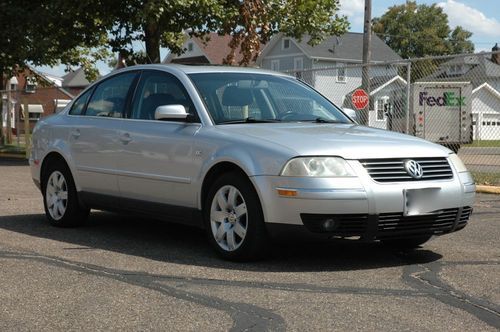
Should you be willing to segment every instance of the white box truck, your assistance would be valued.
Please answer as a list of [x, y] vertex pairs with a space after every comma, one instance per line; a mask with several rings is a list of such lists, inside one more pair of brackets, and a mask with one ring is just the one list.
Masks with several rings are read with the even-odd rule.
[[468, 82], [417, 82], [412, 85], [413, 99], [411, 103], [411, 108], [413, 116], [413, 121], [414, 135], [421, 138], [446, 146], [457, 152], [461, 145], [472, 142], [472, 85]]

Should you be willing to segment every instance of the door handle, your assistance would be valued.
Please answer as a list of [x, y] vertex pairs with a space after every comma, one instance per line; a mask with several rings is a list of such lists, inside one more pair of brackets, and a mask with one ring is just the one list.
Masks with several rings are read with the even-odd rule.
[[76, 139], [80, 137], [81, 134], [79, 129], [76, 129], [71, 131], [71, 135]]
[[123, 133], [120, 137], [120, 141], [124, 144], [126, 144], [133, 140], [132, 139], [129, 133]]

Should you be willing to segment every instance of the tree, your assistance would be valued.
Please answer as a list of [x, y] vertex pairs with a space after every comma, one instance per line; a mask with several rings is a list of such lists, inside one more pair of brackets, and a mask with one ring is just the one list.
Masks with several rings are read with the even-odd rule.
[[415, 1], [409, 1], [402, 5], [390, 7], [381, 17], [373, 19], [373, 31], [384, 40], [386, 44], [399, 54], [402, 58], [408, 58], [450, 54], [455, 53], [473, 52], [474, 48], [469, 39], [473, 34], [460, 27], [456, 27], [452, 32], [448, 23], [448, 18], [441, 8], [435, 4], [429, 5], [422, 4], [418, 6]]
[[[146, 60], [151, 63], [160, 62], [160, 47], [165, 47], [177, 54], [184, 52], [182, 48], [186, 32], [193, 36], [202, 37], [208, 32], [217, 32], [221, 34], [231, 34], [233, 38], [229, 45], [232, 50], [226, 59], [226, 63], [234, 64], [234, 52], [241, 46], [244, 57], [239, 65], [248, 65], [259, 50], [261, 44], [266, 43], [275, 34], [279, 32], [298, 38], [305, 34], [310, 34], [310, 44], [318, 44], [326, 35], [343, 34], [348, 28], [348, 20], [335, 14], [339, 7], [339, 0], [307, 0], [303, 1], [289, 0], [133, 0], [122, 0], [117, 7], [114, 1], [79, 0], [78, 13], [94, 8], [92, 15], [101, 19], [104, 28], [109, 31], [109, 44], [115, 52], [120, 52], [125, 59], [134, 58], [134, 42], [138, 41], [145, 44]], [[60, 0], [62, 6], [76, 6], [71, 2]], [[80, 23], [79, 14], [74, 18]]]
[[97, 77], [97, 72], [94, 63], [108, 56], [107, 50], [101, 46], [106, 40], [106, 31], [102, 30], [101, 22], [91, 19], [83, 20], [79, 23], [73, 22], [70, 8], [59, 8], [56, 1], [18, 0], [2, 0], [0, 4], [0, 61], [0, 90], [4, 90], [7, 82], [16, 72], [23, 70], [28, 64], [37, 65], [55, 65], [61, 63], [72, 65], [83, 65], [89, 78]]
[[42, 65], [56, 65], [61, 63], [71, 65], [83, 65], [90, 76], [95, 76], [96, 72], [92, 70], [92, 65], [96, 62], [110, 56], [103, 47], [107, 41], [106, 31], [103, 27], [101, 20], [91, 18], [91, 13], [75, 22], [71, 8], [58, 5], [57, 1], [5, 0], [0, 3], [0, 27], [2, 32], [0, 36], [0, 72], [6, 75], [12, 74], [17, 70], [22, 70], [25, 65], [29, 64], [37, 66]]
[[450, 39], [451, 53], [455, 54], [466, 53], [474, 53], [474, 45], [470, 40], [472, 33], [464, 29], [460, 26], [458, 26], [452, 31]]
[[343, 34], [347, 31], [349, 24], [346, 17], [339, 17], [336, 13], [339, 8], [339, 0], [310, 0], [296, 1], [270, 0], [266, 1], [260, 0], [245, 0], [243, 1], [230, 1], [233, 7], [223, 24], [218, 30], [220, 34], [230, 34], [234, 37], [230, 43], [231, 51], [224, 61], [229, 64], [234, 64], [235, 52], [241, 45], [243, 57], [239, 64], [247, 65], [258, 56], [261, 44], [266, 44], [274, 34], [280, 32], [300, 40], [306, 33], [311, 37], [307, 42], [311, 45], [318, 45], [326, 36]]

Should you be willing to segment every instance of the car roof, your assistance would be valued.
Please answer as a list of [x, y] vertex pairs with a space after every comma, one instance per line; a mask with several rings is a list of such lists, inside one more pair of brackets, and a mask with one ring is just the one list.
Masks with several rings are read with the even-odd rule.
[[174, 69], [175, 71], [182, 72], [186, 74], [205, 73], [244, 73], [267, 74], [279, 76], [290, 76], [286, 74], [258, 68], [248, 67], [229, 66], [217, 65], [193, 65], [171, 64], [149, 64], [145, 65], [139, 65], [131, 66], [114, 71], [109, 74], [113, 74], [130, 70], [135, 70], [152, 69], [163, 70]]

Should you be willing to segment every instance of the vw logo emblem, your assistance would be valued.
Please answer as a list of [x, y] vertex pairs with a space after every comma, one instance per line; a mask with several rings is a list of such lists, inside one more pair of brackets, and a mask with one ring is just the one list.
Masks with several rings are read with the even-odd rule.
[[407, 173], [412, 177], [415, 179], [421, 179], [423, 175], [423, 170], [421, 165], [415, 161], [413, 160], [406, 160], [404, 163], [404, 168]]

